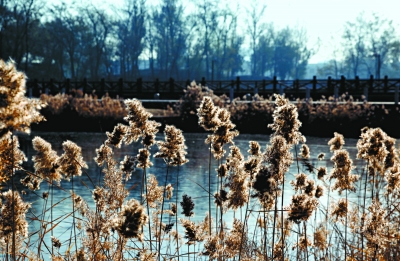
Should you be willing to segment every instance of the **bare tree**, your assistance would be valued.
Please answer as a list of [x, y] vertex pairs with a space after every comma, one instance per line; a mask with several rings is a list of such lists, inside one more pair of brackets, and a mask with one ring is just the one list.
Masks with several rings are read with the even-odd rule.
[[106, 57], [107, 42], [109, 39], [113, 29], [113, 24], [109, 16], [104, 11], [92, 5], [84, 8], [83, 12], [85, 13], [88, 20], [88, 25], [90, 28], [90, 35], [88, 52], [89, 60], [88, 58], [91, 77], [93, 79], [98, 80], [100, 67]]
[[86, 33], [88, 29], [83, 18], [81, 17], [76, 17], [67, 7], [65, 3], [55, 6], [50, 10], [54, 18], [54, 20], [50, 22], [49, 28], [54, 39], [54, 40], [58, 41], [65, 51], [68, 57], [70, 69], [70, 75], [72, 79], [77, 78], [79, 71], [79, 76], [85, 76], [85, 72], [78, 69], [83, 59], [83, 47], [84, 41], [82, 40]]
[[364, 13], [360, 13], [354, 22], [346, 22], [343, 38], [344, 40], [344, 45], [345, 59], [348, 63], [349, 68], [354, 76], [358, 75], [362, 70], [361, 65], [363, 65], [367, 77], [369, 74], [373, 74], [378, 78], [380, 78], [380, 73], [383, 66], [390, 65], [390, 61], [394, 58], [390, 55], [396, 53], [391, 50], [395, 50], [398, 41], [395, 28], [392, 21], [381, 17], [373, 13], [371, 18], [366, 17]]
[[265, 32], [267, 28], [267, 24], [262, 21], [267, 5], [263, 4], [260, 5], [260, 2], [253, 0], [249, 9], [246, 10], [247, 16], [247, 33], [250, 40], [250, 47], [252, 52], [251, 59], [251, 75], [256, 76], [257, 71], [256, 67], [261, 57], [257, 55], [259, 47], [259, 45], [263, 45], [259, 43], [260, 39]]
[[213, 56], [212, 52], [213, 52], [211, 45], [212, 43], [212, 39], [215, 35], [215, 32], [218, 26], [218, 18], [220, 14], [218, 11], [217, 6], [215, 2], [210, 0], [198, 0], [196, 3], [197, 8], [198, 24], [197, 23], [198, 41], [202, 48], [202, 52], [203, 60], [205, 64], [205, 76], [210, 79], [211, 69], [210, 71], [211, 60]]
[[218, 79], [232, 77], [238, 72], [242, 70], [243, 58], [240, 52], [244, 38], [237, 33], [237, 25], [238, 15], [234, 13], [234, 11], [230, 9], [221, 9], [218, 23], [212, 43], [213, 54], [211, 68], [212, 78], [216, 75]]
[[307, 37], [305, 29], [291, 28], [287, 27], [279, 30], [276, 30], [270, 23], [262, 36], [261, 36], [257, 43], [254, 55], [257, 59], [253, 72], [259, 76], [265, 76], [266, 73], [269, 73], [270, 77], [276, 76], [281, 79], [296, 78], [302, 78], [305, 74], [309, 59], [315, 51], [307, 47]]
[[0, 56], [7, 59], [10, 57], [18, 64], [23, 63], [25, 72], [27, 72], [29, 68], [29, 63], [32, 59], [31, 51], [33, 42], [30, 33], [34, 26], [37, 26], [39, 20], [41, 7], [41, 2], [37, 0], [13, 0], [11, 1], [0, 1]]
[[362, 15], [360, 15], [356, 18], [356, 22], [346, 22], [343, 36], [345, 52], [345, 60], [348, 65], [350, 70], [351, 70], [354, 77], [358, 75], [361, 63], [365, 63], [367, 49], [365, 45], [366, 43], [366, 31], [364, 26], [358, 26], [364, 24], [364, 19]]
[[302, 78], [305, 74], [307, 69], [308, 62], [311, 56], [315, 54], [316, 50], [308, 47], [307, 43], [308, 43], [307, 31], [303, 28], [296, 28], [292, 30], [294, 43], [293, 41], [292, 48], [295, 50], [294, 55], [293, 67], [291, 75], [293, 79], [298, 79]]
[[146, 26], [145, 21], [147, 14], [147, 8], [145, 4], [146, 0], [136, 0], [130, 1], [126, 0], [125, 9], [120, 10], [121, 16], [117, 22], [118, 32], [117, 38], [119, 39], [118, 52], [120, 58], [121, 72], [122, 77], [126, 78], [126, 72], [130, 72], [129, 74], [130, 78], [134, 79], [140, 75], [139, 70], [139, 57], [143, 52], [145, 45]]
[[178, 79], [180, 78], [180, 65], [184, 63], [184, 55], [187, 49], [186, 42], [191, 29], [187, 26], [186, 26], [184, 14], [184, 7], [178, 0], [163, 0], [159, 9], [153, 12], [153, 19], [156, 30], [156, 43], [157, 63], [162, 74], [167, 77], [172, 77]]

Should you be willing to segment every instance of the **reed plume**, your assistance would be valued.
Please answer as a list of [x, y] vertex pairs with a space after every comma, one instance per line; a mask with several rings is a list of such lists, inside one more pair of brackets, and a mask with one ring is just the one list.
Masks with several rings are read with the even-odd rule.
[[146, 214], [145, 208], [135, 199], [130, 199], [127, 203], [123, 205], [121, 210], [119, 213], [118, 217], [113, 220], [113, 227], [119, 234], [125, 238], [135, 238], [143, 242], [143, 234], [141, 230], [144, 225], [146, 224], [148, 217]]
[[339, 150], [342, 149], [342, 148], [345, 143], [343, 135], [340, 134], [336, 132], [334, 132], [334, 137], [328, 141], [328, 145], [330, 145], [330, 150], [333, 151]]
[[47, 179], [51, 183], [55, 182], [59, 185], [61, 180], [63, 177], [60, 171], [59, 166], [57, 162], [59, 158], [56, 152], [52, 148], [51, 144], [46, 141], [40, 137], [35, 137], [32, 141], [33, 147], [37, 152], [37, 154], [31, 158], [34, 163], [35, 173], [42, 179]]
[[354, 168], [353, 166], [353, 162], [350, 157], [348, 151], [341, 149], [339, 150], [335, 150], [334, 154], [331, 159], [334, 163], [334, 166], [332, 170], [331, 174], [329, 178], [330, 180], [336, 178], [335, 182], [333, 185], [332, 190], [338, 190], [339, 194], [344, 190], [356, 191], [355, 182], [359, 179], [359, 175], [353, 174], [351, 173]]
[[199, 118], [199, 125], [205, 129], [207, 131], [214, 131], [219, 125], [220, 124], [218, 116], [218, 111], [219, 113], [218, 107], [214, 106], [214, 104], [211, 98], [212, 97], [204, 97], [197, 111], [197, 114]]
[[373, 253], [372, 259], [375, 260], [378, 255], [382, 255], [390, 242], [390, 238], [387, 234], [388, 230], [387, 213], [386, 209], [382, 208], [381, 204], [375, 199], [368, 208], [369, 212], [365, 217], [365, 219], [361, 232], [365, 237], [367, 241], [367, 247], [369, 252]]
[[280, 95], [274, 94], [276, 101], [276, 107], [273, 113], [273, 123], [267, 126], [273, 130], [274, 130], [274, 135], [278, 135], [283, 137], [289, 145], [296, 144], [300, 141], [304, 143], [306, 138], [298, 131], [302, 124], [298, 119], [298, 112], [296, 106]]
[[304, 194], [297, 194], [292, 196], [292, 200], [290, 205], [289, 206], [288, 219], [296, 223], [300, 223], [302, 221], [308, 221], [312, 214], [317, 208], [319, 204], [317, 200], [313, 197], [308, 196], [310, 195]]
[[119, 123], [119, 124], [115, 126], [113, 131], [112, 133], [106, 132], [106, 134], [108, 138], [104, 144], [116, 146], [114, 147], [119, 148], [120, 148], [123, 140], [125, 137], [128, 131], [128, 126], [124, 125]]
[[0, 184], [5, 183], [13, 176], [15, 175], [15, 171], [21, 169], [21, 164], [28, 159], [25, 155], [19, 148], [19, 142], [17, 137], [12, 136], [12, 132], [6, 132], [0, 139]]
[[19, 131], [27, 133], [30, 133], [30, 125], [33, 123], [37, 123], [44, 120], [44, 118], [40, 113], [40, 109], [46, 105], [39, 100], [29, 99], [25, 97], [26, 85], [26, 77], [24, 73], [17, 70], [13, 61], [6, 63], [0, 59], [0, 135], [1, 138], [9, 132]]
[[82, 168], [89, 168], [83, 159], [81, 149], [78, 145], [71, 141], [66, 141], [62, 144], [64, 152], [58, 159], [56, 164], [60, 166], [60, 170], [64, 175], [65, 179], [69, 180], [71, 177], [76, 176], [80, 176], [82, 173]]
[[230, 188], [227, 198], [228, 198], [227, 203], [227, 207], [235, 210], [238, 208], [243, 207], [247, 203], [248, 199], [248, 195], [249, 191], [247, 190], [248, 186], [248, 177], [249, 177], [246, 173], [244, 169], [243, 160], [243, 156], [240, 151], [240, 149], [236, 146], [231, 146], [230, 148], [231, 152], [227, 158], [227, 164], [230, 175], [228, 177], [228, 182], [225, 186]]
[[387, 135], [386, 133], [379, 128], [369, 128], [365, 127], [362, 131], [361, 137], [357, 143], [357, 150], [358, 148], [357, 158], [363, 159], [369, 161], [369, 166], [377, 170], [382, 177], [384, 175], [385, 171], [392, 167], [397, 159], [397, 156], [395, 150], [395, 140]]
[[28, 238], [28, 223], [26, 219], [26, 213], [31, 207], [31, 203], [25, 203], [22, 199], [20, 195], [17, 191], [8, 190], [2, 193], [1, 211], [0, 222], [0, 238], [3, 244], [0, 244], [2, 251], [8, 253], [12, 253], [11, 247], [14, 241], [15, 247], [18, 251], [23, 251], [24, 248], [22, 247], [24, 239]]
[[149, 120], [152, 116], [152, 114], [146, 111], [143, 107], [140, 101], [136, 99], [126, 99], [125, 103], [127, 110], [127, 116], [123, 119], [129, 122], [129, 126], [125, 135], [124, 140], [126, 144], [130, 144], [135, 141], [138, 141], [139, 138], [142, 138], [142, 144], [146, 147], [152, 146], [155, 142], [155, 136], [158, 131], [160, 124], [154, 121]]
[[158, 208], [161, 203], [163, 199], [163, 195], [164, 189], [162, 186], [158, 186], [158, 182], [155, 176], [151, 174], [148, 176], [147, 185], [147, 194], [143, 195], [144, 196], [149, 207], [154, 208]]
[[153, 156], [156, 158], [163, 158], [167, 165], [172, 166], [176, 166], [183, 165], [189, 161], [185, 158], [186, 152], [185, 140], [181, 130], [180, 130], [175, 127], [167, 124], [164, 131], [165, 135], [165, 141], [158, 141], [157, 144], [159, 151]]
[[[160, 224], [160, 234], [161, 232], [161, 226], [163, 218], [164, 208], [164, 199], [171, 199], [172, 195], [173, 188], [171, 184], [167, 185], [169, 170], [169, 166], [180, 166], [184, 164], [189, 161], [185, 158], [186, 152], [185, 140], [182, 131], [171, 125], [166, 125], [164, 132], [165, 134], [165, 141], [158, 141], [157, 144], [159, 151], [153, 156], [156, 158], [163, 158], [167, 166], [166, 176], [165, 177], [163, 197], [162, 198]], [[178, 169], [176, 186], [178, 186], [179, 178], [179, 169]], [[161, 239], [159, 242], [159, 251], [161, 251]], [[176, 195], [176, 207], [178, 202], [178, 195]], [[178, 223], [178, 219], [176, 215], [176, 226]], [[177, 240], [177, 249], [179, 243]]]
[[194, 204], [190, 196], [187, 196], [185, 193], [182, 197], [182, 201], [180, 202], [181, 208], [182, 206], [183, 212], [180, 214], [184, 214], [186, 217], [190, 217], [194, 215], [193, 208], [194, 210]]

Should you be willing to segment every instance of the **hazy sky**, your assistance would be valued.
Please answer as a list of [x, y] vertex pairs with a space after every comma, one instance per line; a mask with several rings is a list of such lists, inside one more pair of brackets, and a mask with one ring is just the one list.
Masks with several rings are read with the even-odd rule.
[[399, 12], [400, 2], [393, 0], [333, 0], [329, 1], [325, 0], [267, 0], [266, 16], [277, 25], [286, 25], [293, 26], [298, 25], [306, 28], [310, 41], [310, 45], [319, 38], [321, 44], [318, 53], [311, 59], [311, 63], [327, 60], [330, 58], [335, 45], [340, 45], [341, 35], [346, 21], [353, 21], [363, 10], [366, 15], [370, 15], [374, 12], [380, 16], [389, 19], [393, 21], [397, 28], [399, 28], [400, 20], [400, 14]]
[[[302, 0], [218, 0], [216, 2], [222, 5], [231, 5], [236, 10], [237, 3], [239, 6], [239, 11], [245, 13], [246, 8], [249, 8], [249, 4], [253, 1], [257, 3], [265, 3], [267, 6], [265, 13], [265, 21], [274, 23], [275, 27], [280, 28], [287, 26], [294, 27], [302, 27], [306, 29], [309, 40], [309, 47], [315, 47], [319, 38], [319, 48], [317, 54], [311, 58], [310, 63], [315, 63], [325, 61], [330, 59], [335, 45], [339, 46], [344, 25], [346, 21], [353, 21], [363, 10], [367, 16], [375, 12], [380, 16], [388, 19], [393, 20], [395, 26], [400, 29], [400, 2], [397, 0]], [[98, 5], [103, 2], [106, 5], [111, 3], [117, 6], [122, 6], [125, 0], [76, 0], [83, 3], [92, 2]], [[146, 0], [151, 4], [156, 4], [160, 2], [159, 0]], [[193, 1], [188, 0], [183, 0], [184, 5], [189, 5]], [[53, 3], [59, 0], [52, 0]]]

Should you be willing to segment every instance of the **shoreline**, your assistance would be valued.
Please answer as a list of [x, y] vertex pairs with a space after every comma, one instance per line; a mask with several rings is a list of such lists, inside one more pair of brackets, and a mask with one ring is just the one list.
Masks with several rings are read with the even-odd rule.
[[[379, 123], [370, 123], [365, 119], [352, 120], [346, 119], [329, 121], [318, 119], [311, 122], [300, 116], [299, 118], [302, 123], [300, 131], [303, 135], [318, 137], [333, 137], [335, 131], [349, 138], [359, 138], [362, 127], [367, 127], [374, 128], [379, 127], [391, 137], [396, 138], [400, 138], [400, 132], [396, 126], [394, 120], [389, 117], [385, 118]], [[79, 115], [76, 111], [67, 110], [58, 115], [44, 112], [42, 113], [47, 120], [31, 126], [32, 131], [65, 132], [96, 132], [103, 133], [107, 131], [111, 132], [118, 123], [127, 124], [123, 119], [117, 119], [101, 117], [84, 117]], [[165, 125], [173, 125], [184, 132], [191, 133], [206, 133], [198, 124], [198, 119], [196, 115], [190, 115], [187, 117], [176, 116], [158, 117], [152, 117], [151, 119], [161, 124], [160, 132], [164, 131]], [[236, 129], [242, 134], [271, 134], [272, 130], [268, 128], [268, 124], [273, 122], [266, 122], [271, 117], [243, 117], [240, 121], [231, 120], [236, 125]]]

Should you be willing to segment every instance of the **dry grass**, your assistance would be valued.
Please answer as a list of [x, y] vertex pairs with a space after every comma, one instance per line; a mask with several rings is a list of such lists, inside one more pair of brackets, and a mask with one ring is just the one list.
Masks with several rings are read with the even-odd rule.
[[[88, 118], [111, 118], [121, 120], [127, 115], [126, 107], [124, 101], [120, 99], [113, 99], [106, 95], [100, 99], [97, 96], [85, 94], [78, 90], [74, 92], [74, 95], [57, 94], [57, 96], [42, 94], [40, 98], [42, 102], [47, 104], [47, 110], [54, 115], [59, 115], [65, 111], [70, 110], [76, 111], [80, 116]], [[169, 106], [164, 109], [149, 108], [148, 111], [152, 113], [154, 117], [165, 117], [178, 116], [180, 115]]]
[[[0, 247], [5, 260], [188, 260], [193, 259], [216, 260], [399, 260], [400, 202], [400, 163], [395, 141], [379, 128], [364, 128], [357, 145], [359, 158], [365, 160], [365, 169], [356, 174], [348, 153], [341, 147], [346, 140], [338, 133], [330, 142], [332, 167], [324, 169], [320, 162], [311, 160], [305, 139], [299, 130], [301, 123], [298, 119], [298, 107], [277, 94], [272, 112], [273, 122], [269, 127], [274, 131], [266, 148], [251, 140], [248, 153], [240, 151], [234, 140], [239, 134], [231, 120], [230, 108], [220, 108], [210, 96], [203, 97], [198, 109], [193, 108], [201, 126], [210, 133], [205, 142], [210, 148], [208, 178], [201, 186], [209, 202], [208, 213], [195, 213], [202, 218], [198, 223], [190, 220], [197, 208], [189, 190], [180, 203], [173, 193], [179, 189], [179, 178], [175, 184], [167, 184], [169, 171], [187, 162], [185, 140], [181, 131], [172, 126], [165, 127], [165, 141], [156, 141], [155, 136], [160, 125], [151, 119], [153, 115], [144, 109], [141, 103], [134, 99], [125, 101], [123, 106], [107, 100], [104, 111], [90, 107], [97, 99], [86, 97], [71, 103], [77, 108], [83, 108], [87, 115], [109, 115], [107, 111], [124, 107], [126, 124], [118, 124], [96, 152], [95, 161], [101, 169], [102, 185], [86, 184], [92, 195], [95, 204], [90, 204], [74, 192], [74, 178], [85, 174], [87, 166], [81, 154], [81, 148], [71, 141], [63, 142], [63, 155], [57, 155], [49, 143], [39, 137], [32, 139], [36, 153], [33, 159], [35, 171], [24, 170], [20, 163], [27, 159], [19, 149], [15, 130], [28, 130], [31, 123], [41, 119], [36, 107], [28, 107], [30, 118], [17, 106], [26, 101], [23, 95], [9, 95], [17, 85], [19, 93], [23, 91], [24, 77], [20, 82], [4, 81], [0, 83], [2, 109], [15, 117], [1, 119], [3, 133], [0, 139], [0, 158], [1, 182], [10, 189], [2, 193], [0, 224]], [[26, 215], [30, 207], [16, 187], [14, 177], [16, 171], [28, 174], [21, 182], [35, 192], [44, 181], [50, 185], [48, 191], [36, 198], [43, 203], [42, 213]], [[140, 198], [128, 199], [129, 191], [126, 184], [135, 168], [141, 169]], [[150, 150], [155, 145], [159, 146], [154, 160], [163, 160], [166, 165], [165, 181], [159, 181], [151, 173], [153, 162]], [[73, 211], [58, 217], [53, 216], [53, 209], [62, 207], [61, 202], [53, 202], [53, 193], [67, 193], [63, 200], [72, 202]], [[120, 162], [114, 158], [114, 151], [138, 141], [142, 145], [135, 157], [127, 156]], [[0, 75], [2, 79], [14, 79], [20, 75], [12, 65], [0, 63]], [[67, 241], [61, 241], [51, 233], [70, 219], [67, 232], [70, 236]], [[27, 231], [27, 219], [39, 223], [37, 231]], [[70, 180], [72, 191], [66, 191], [60, 185], [60, 180]], [[291, 184], [292, 190], [285, 189], [290, 174], [296, 174]], [[226, 220], [227, 212], [236, 216], [231, 223]], [[216, 170], [211, 169], [211, 161], [216, 161], [219, 166]], [[297, 166], [297, 173], [289, 173], [290, 166]], [[292, 198], [289, 205], [283, 205], [283, 198]], [[218, 184], [217, 191], [211, 191], [211, 183]], [[361, 195], [360, 200], [354, 201], [354, 193]], [[185, 216], [178, 220], [179, 212]], [[51, 234], [51, 242], [45, 241]], [[318, 222], [316, 216], [323, 216]], [[194, 91], [199, 87], [192, 85]]]

